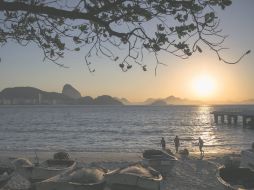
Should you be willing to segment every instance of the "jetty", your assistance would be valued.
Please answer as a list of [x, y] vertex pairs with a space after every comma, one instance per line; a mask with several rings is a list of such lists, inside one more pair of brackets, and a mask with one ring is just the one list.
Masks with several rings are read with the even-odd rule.
[[241, 119], [243, 127], [248, 126], [254, 126], [254, 110], [250, 110], [252, 111], [214, 111], [210, 113], [214, 115], [214, 120], [217, 125], [219, 122], [223, 124], [237, 124], [239, 119], [240, 121]]

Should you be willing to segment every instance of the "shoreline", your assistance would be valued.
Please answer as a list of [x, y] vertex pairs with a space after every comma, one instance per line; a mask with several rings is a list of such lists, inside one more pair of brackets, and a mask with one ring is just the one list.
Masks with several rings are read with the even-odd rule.
[[[109, 167], [110, 169], [114, 168], [121, 167], [121, 165], [126, 166], [132, 163], [137, 163], [142, 161], [142, 153], [116, 152], [68, 152], [71, 159], [84, 166], [97, 165], [105, 167]], [[199, 152], [190, 152], [189, 156], [184, 157], [179, 154], [173, 154], [178, 160], [179, 163], [184, 162], [196, 161], [199, 162], [210, 162], [215, 164], [216, 166], [223, 165], [226, 159], [231, 158], [235, 158], [240, 159], [240, 152], [235, 152], [213, 153], [206, 153], [202, 157]], [[0, 163], [2, 162], [4, 163], [9, 162], [17, 158], [24, 158], [29, 160], [33, 163], [37, 163], [35, 152], [29, 151], [0, 151]], [[52, 152], [36, 152], [38, 159], [39, 163], [40, 163], [48, 159], [52, 159], [55, 152], [51, 151]]]
[[[63, 151], [68, 153], [72, 159], [77, 160], [82, 160], [84, 159], [89, 162], [92, 161], [113, 161], [111, 160], [118, 161], [115, 159], [119, 159], [124, 161], [127, 160], [134, 161], [142, 158], [142, 152], [127, 152], [121, 151], [117, 152], [117, 151], [113, 152], [107, 151], [96, 151], [92, 152], [86, 151], [80, 152], [82, 151], [67, 151], [63, 150], [53, 151], [41, 151], [21, 150], [22, 151], [11, 150], [1, 151], [0, 149], [0, 159], [6, 158], [4, 159], [12, 158], [23, 157], [32, 159], [36, 157], [36, 155], [43, 160], [51, 158], [53, 158], [53, 154], [57, 152]], [[217, 157], [221, 157], [229, 155], [240, 155], [241, 151], [226, 151], [222, 152], [205, 152], [204, 157], [204, 159], [207, 159]], [[200, 155], [199, 151], [190, 151], [189, 153], [189, 157], [198, 158]], [[176, 158], [181, 156], [179, 154], [175, 154]]]
[[[100, 151], [90, 152], [86, 151], [82, 152], [72, 152], [64, 151], [68, 153], [73, 160], [87, 162], [87, 163], [94, 162], [98, 162], [127, 161], [138, 161], [142, 159], [142, 152], [104, 152]], [[31, 160], [32, 161], [36, 158], [36, 154], [37, 154], [38, 159], [43, 161], [47, 159], [53, 158], [54, 153], [58, 152], [60, 151], [36, 151], [35, 155], [35, 151], [31, 151], [29, 150], [27, 151], [0, 151], [0, 160], [5, 159], [26, 158]], [[228, 151], [224, 152], [205, 152], [203, 159], [204, 160], [212, 159], [217, 158], [228, 156], [236, 156], [240, 155], [241, 151]], [[200, 158], [200, 153], [198, 152], [190, 152], [188, 157], [191, 158]], [[174, 154], [177, 158], [181, 158], [182, 157], [178, 154]]]

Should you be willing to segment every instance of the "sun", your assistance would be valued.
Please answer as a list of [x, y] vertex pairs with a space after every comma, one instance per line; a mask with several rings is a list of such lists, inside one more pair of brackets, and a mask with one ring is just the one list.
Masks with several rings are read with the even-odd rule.
[[201, 76], [197, 76], [193, 81], [193, 89], [196, 95], [203, 98], [209, 97], [213, 95], [215, 90], [215, 79], [208, 75], [199, 75]]

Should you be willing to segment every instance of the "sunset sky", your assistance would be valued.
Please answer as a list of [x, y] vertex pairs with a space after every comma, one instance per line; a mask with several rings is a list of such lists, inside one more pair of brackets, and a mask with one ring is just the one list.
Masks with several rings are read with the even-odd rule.
[[169, 66], [159, 66], [156, 77], [154, 73], [155, 63], [155, 59], [152, 55], [146, 57], [144, 61], [148, 66], [148, 71], [144, 73], [139, 66], [133, 64], [133, 68], [127, 72], [122, 72], [117, 63], [113, 63], [109, 60], [103, 57], [93, 59], [93, 66], [97, 71], [90, 74], [84, 62], [84, 54], [81, 52], [68, 53], [61, 62], [70, 67], [69, 69], [61, 68], [48, 61], [43, 63], [43, 56], [40, 49], [33, 45], [22, 47], [12, 43], [0, 48], [0, 91], [7, 87], [26, 86], [32, 86], [47, 91], [61, 92], [63, 85], [67, 83], [71, 84], [85, 96], [90, 96], [94, 97], [105, 94], [117, 97], [124, 97], [134, 102], [142, 101], [148, 98], [163, 98], [172, 95], [184, 98], [213, 102], [230, 101], [239, 101], [254, 98], [254, 35], [254, 0], [234, 0], [232, 5], [225, 10], [217, 13], [221, 19], [221, 28], [223, 28], [223, 34], [229, 34], [224, 46], [231, 48], [224, 51], [224, 57], [230, 60], [234, 60], [238, 58], [249, 49], [253, 52], [247, 56], [239, 63], [235, 65], [230, 65], [220, 62], [215, 53], [205, 48], [203, 54], [197, 53], [187, 60], [183, 60], [168, 54], [161, 54], [160, 59]]

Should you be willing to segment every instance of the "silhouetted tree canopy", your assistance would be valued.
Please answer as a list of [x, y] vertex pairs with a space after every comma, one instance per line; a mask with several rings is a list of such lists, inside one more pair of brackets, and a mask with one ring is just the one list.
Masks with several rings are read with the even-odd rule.
[[237, 60], [233, 62], [228, 62], [220, 56], [220, 50], [226, 49], [221, 46], [226, 37], [222, 35], [219, 26], [219, 19], [216, 15], [215, 9], [218, 8], [224, 9], [231, 4], [231, 0], [69, 0], [0, 0], [0, 45], [4, 45], [11, 40], [23, 46], [32, 42], [37, 44], [41, 48], [44, 53], [45, 59], [48, 59], [61, 66], [65, 66], [57, 61], [63, 57], [66, 51], [79, 51], [84, 50], [86, 63], [90, 71], [95, 71], [91, 67], [91, 58], [94, 56], [103, 55], [118, 63], [124, 72], [131, 68], [133, 63], [140, 65], [145, 72], [147, 67], [143, 62], [144, 50], [153, 53], [157, 61], [156, 67], [161, 63], [158, 58], [158, 53], [164, 51], [184, 59], [196, 52], [202, 52], [200, 44], [204, 44], [217, 54], [218, 58], [226, 63], [236, 63], [245, 55], [251, 51], [247, 52]]

